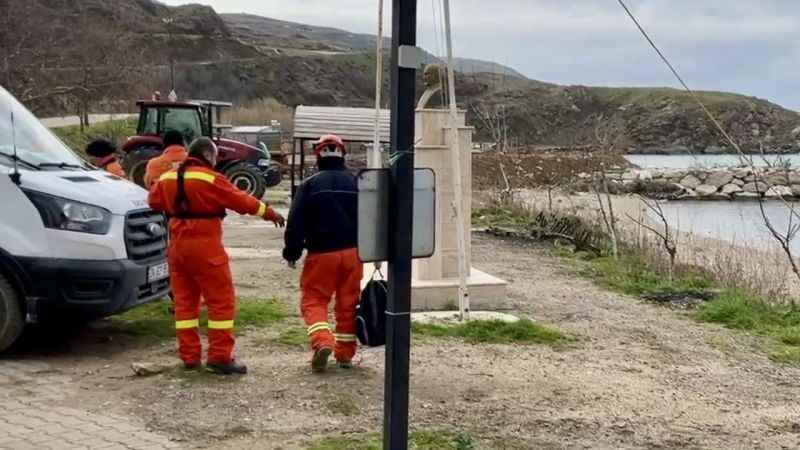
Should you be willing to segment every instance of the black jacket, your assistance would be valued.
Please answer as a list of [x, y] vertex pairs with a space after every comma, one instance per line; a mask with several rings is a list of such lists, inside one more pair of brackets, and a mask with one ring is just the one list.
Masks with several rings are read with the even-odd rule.
[[291, 262], [297, 261], [302, 255], [303, 249], [307, 249], [309, 253], [324, 253], [357, 247], [357, 216], [358, 194], [356, 177], [347, 170], [342, 158], [324, 158], [319, 161], [319, 172], [302, 183], [296, 191], [287, 224], [283, 254], [284, 259]]

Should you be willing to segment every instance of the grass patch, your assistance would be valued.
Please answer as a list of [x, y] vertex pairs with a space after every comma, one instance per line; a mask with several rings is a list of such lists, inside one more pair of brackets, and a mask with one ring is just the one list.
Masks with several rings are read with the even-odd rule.
[[[479, 448], [474, 438], [468, 434], [445, 431], [421, 431], [410, 433], [409, 438], [409, 448], [413, 450], [474, 450]], [[325, 438], [311, 445], [308, 450], [379, 450], [383, 449], [381, 436], [376, 434], [364, 434], [352, 436]]]
[[[174, 338], [174, 320], [168, 311], [169, 303], [168, 299], [144, 305], [133, 309], [125, 313], [108, 319], [113, 328], [121, 332], [146, 339], [161, 340]], [[237, 301], [236, 327], [240, 329], [246, 327], [252, 327], [261, 328], [281, 321], [288, 316], [282, 304], [276, 299], [263, 300], [251, 299], [246, 299]], [[204, 327], [207, 321], [207, 314], [204, 310], [201, 314], [201, 326]]]
[[84, 131], [81, 131], [79, 126], [70, 126], [51, 129], [58, 137], [74, 151], [83, 157], [86, 157], [84, 150], [89, 142], [95, 139], [104, 138], [116, 143], [119, 148], [128, 137], [136, 135], [137, 119], [133, 119], [114, 120], [87, 126]]
[[609, 256], [592, 259], [581, 270], [582, 275], [590, 277], [603, 286], [622, 293], [638, 296], [649, 294], [678, 293], [696, 293], [714, 287], [714, 283], [707, 278], [699, 274], [688, 273], [676, 277], [671, 280], [661, 272], [655, 269], [643, 258], [635, 255], [623, 254], [618, 261]]
[[275, 340], [275, 342], [292, 347], [305, 347], [308, 343], [308, 336], [305, 328], [298, 326], [290, 326], [290, 327], [282, 331]]
[[516, 322], [507, 322], [498, 320], [492, 321], [472, 321], [461, 324], [449, 325], [413, 323], [413, 332], [418, 335], [442, 338], [459, 338], [471, 343], [502, 344], [522, 343], [527, 344], [543, 344], [554, 345], [564, 343], [572, 339], [556, 330], [536, 323], [528, 319], [523, 319]]
[[796, 365], [800, 364], [800, 310], [794, 306], [778, 305], [767, 303], [746, 292], [730, 290], [724, 292], [716, 299], [703, 305], [696, 313], [696, 319], [704, 322], [721, 324], [728, 328], [739, 330], [768, 338], [770, 342], [768, 352], [771, 359], [777, 362]]
[[531, 218], [525, 211], [510, 208], [494, 207], [484, 208], [476, 209], [472, 211], [472, 219], [473, 225], [484, 227], [498, 227], [518, 229], [522, 230], [530, 226]]

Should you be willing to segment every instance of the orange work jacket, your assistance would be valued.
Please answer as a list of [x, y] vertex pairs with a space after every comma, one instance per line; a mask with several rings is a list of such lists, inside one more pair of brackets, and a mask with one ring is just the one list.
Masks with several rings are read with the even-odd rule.
[[178, 191], [178, 170], [172, 170], [163, 174], [150, 190], [148, 201], [151, 208], [164, 213], [170, 218], [170, 230], [172, 242], [184, 239], [197, 239], [221, 245], [222, 237], [222, 221], [227, 210], [232, 210], [240, 214], [254, 215], [265, 218], [269, 210], [266, 204], [232, 185], [225, 176], [212, 169], [203, 161], [193, 158], [187, 158], [185, 165], [184, 181], [186, 200], [186, 211], [179, 211], [176, 202]]
[[187, 156], [187, 152], [183, 146], [177, 145], [167, 147], [161, 155], [148, 161], [144, 178], [145, 185], [148, 189], [159, 180], [162, 175], [170, 170], [177, 169], [178, 165], [185, 160]]

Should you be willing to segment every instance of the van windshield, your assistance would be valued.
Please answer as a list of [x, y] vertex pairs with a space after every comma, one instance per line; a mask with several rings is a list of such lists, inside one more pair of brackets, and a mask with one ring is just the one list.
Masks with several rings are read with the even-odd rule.
[[9, 93], [4, 88], [0, 87], [0, 164], [9, 166], [13, 163], [14, 147], [21, 163], [20, 168], [40, 168], [40, 166], [68, 166], [85, 167], [86, 163], [82, 160]]

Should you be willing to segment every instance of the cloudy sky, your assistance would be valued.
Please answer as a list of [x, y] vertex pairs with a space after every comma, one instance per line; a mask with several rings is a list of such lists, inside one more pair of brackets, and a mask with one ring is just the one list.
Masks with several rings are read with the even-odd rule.
[[[676, 81], [646, 43], [615, 0], [452, 0], [456, 55], [491, 60], [510, 65], [531, 78], [564, 84], [623, 86], [677, 86]], [[800, 75], [794, 71], [800, 64], [800, 10], [796, 0], [627, 0], [631, 8], [691, 86], [698, 89], [733, 91], [768, 99], [800, 111]], [[218, 12], [244, 12], [317, 25], [333, 26], [356, 32], [375, 33], [377, 18], [377, 0], [193, 0], [213, 6]], [[435, 52], [443, 51], [434, 22], [434, 5], [438, 6], [441, 0], [420, 0], [420, 44]], [[191, 3], [183, 0], [166, 0], [167, 4]]]

